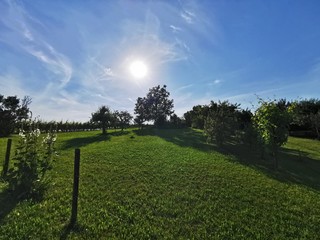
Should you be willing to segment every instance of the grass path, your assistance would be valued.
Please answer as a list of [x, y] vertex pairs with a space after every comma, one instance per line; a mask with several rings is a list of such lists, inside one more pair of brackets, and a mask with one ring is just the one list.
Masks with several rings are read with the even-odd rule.
[[[196, 131], [184, 129], [180, 130], [163, 130], [129, 131], [124, 134], [112, 133], [106, 137], [96, 132], [70, 133], [58, 134], [60, 155], [51, 174], [53, 185], [40, 203], [34, 203], [30, 201], [16, 202], [0, 189], [0, 239], [160, 239], [304, 239], [315, 239], [319, 238], [320, 226], [319, 153], [313, 149], [320, 147], [319, 142], [292, 138], [284, 149], [280, 159], [281, 168], [276, 174], [267, 168], [268, 164], [255, 159], [255, 154], [249, 154], [247, 149], [237, 149], [232, 146], [222, 151], [205, 144], [202, 135]], [[78, 225], [73, 231], [66, 228], [70, 215], [73, 162], [73, 152], [76, 147], [81, 147], [81, 170]], [[0, 139], [0, 155], [4, 156], [3, 146], [4, 139]], [[303, 169], [303, 173], [299, 173], [299, 167]], [[298, 146], [301, 153], [297, 155]]]

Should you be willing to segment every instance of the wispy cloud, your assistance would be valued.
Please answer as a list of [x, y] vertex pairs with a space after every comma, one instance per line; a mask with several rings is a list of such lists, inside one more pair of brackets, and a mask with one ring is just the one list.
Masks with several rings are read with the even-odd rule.
[[192, 12], [188, 10], [182, 10], [180, 14], [180, 15], [185, 21], [186, 22], [189, 24], [195, 23], [194, 22], [196, 15]]
[[[12, 75], [6, 74], [4, 75], [0, 75], [0, 86], [1, 92], [0, 94], [13, 95], [11, 96], [16, 95], [21, 98], [26, 95], [28, 95], [27, 91], [25, 91], [19, 80], [19, 77]], [[8, 84], [9, 83], [11, 84]]]
[[[2, 41], [11, 46], [15, 48], [18, 47], [33, 56], [37, 59], [44, 64], [44, 65], [52, 74], [56, 75], [56, 80], [60, 82], [59, 86], [60, 88], [66, 85], [71, 79], [73, 70], [70, 62], [66, 56], [59, 52], [52, 46], [36, 31], [31, 27], [34, 25], [39, 25], [40, 21], [37, 20], [31, 16], [29, 14], [22, 5], [14, 1], [7, 1], [8, 9], [7, 14], [0, 17], [1, 22], [3, 22], [6, 27], [12, 31], [9, 35], [3, 35]], [[41, 27], [45, 27], [42, 23]]]
[[187, 84], [189, 85], [185, 85], [176, 89], [175, 92], [178, 92], [183, 90], [188, 89], [194, 86], [194, 84]]
[[177, 33], [182, 31], [182, 28], [172, 25], [169, 26], [173, 33]]
[[57, 79], [60, 83], [59, 88], [61, 88], [67, 84], [70, 80], [72, 76], [72, 70], [73, 72], [71, 65], [69, 61], [64, 55], [57, 52], [54, 48], [49, 45], [47, 46], [42, 47], [32, 46], [33, 47], [27, 46], [23, 48], [27, 51], [27, 52], [35, 57], [40, 61], [45, 64], [45, 65], [50, 71], [56, 75], [57, 75], [58, 79]]

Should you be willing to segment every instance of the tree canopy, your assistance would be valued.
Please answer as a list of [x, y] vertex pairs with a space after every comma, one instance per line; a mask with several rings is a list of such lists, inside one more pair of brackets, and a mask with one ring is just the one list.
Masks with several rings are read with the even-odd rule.
[[2, 95], [0, 95], [0, 135], [1, 137], [10, 135], [14, 130], [16, 123], [20, 122], [21, 120], [29, 118], [29, 112], [30, 114], [29, 106], [30, 102], [31, 104], [31, 98], [26, 96], [21, 100], [16, 96], [11, 96], [5, 97]]
[[238, 104], [233, 104], [226, 101], [216, 103], [212, 101], [211, 102], [205, 123], [204, 130], [209, 142], [215, 139], [218, 145], [223, 145], [228, 136], [232, 135], [236, 127], [236, 112], [239, 106]]
[[130, 122], [131, 121], [133, 117], [131, 115], [128, 111], [115, 111], [115, 117], [116, 117], [118, 121], [117, 121], [119, 126], [120, 126], [122, 132], [123, 130], [126, 126], [129, 126]]
[[165, 84], [161, 88], [159, 84], [158, 86], [151, 88], [147, 94], [147, 96], [142, 98], [140, 96], [137, 100], [134, 111], [137, 116], [135, 120], [136, 122], [141, 124], [145, 121], [154, 121], [155, 126], [162, 126], [166, 121], [168, 116], [170, 116], [173, 112], [173, 100], [169, 98], [170, 94], [167, 90]]
[[107, 133], [106, 130], [108, 126], [110, 126], [111, 123], [114, 117], [112, 112], [108, 106], [101, 106], [96, 112], [92, 113], [91, 121], [94, 122], [99, 123], [102, 129], [102, 134], [106, 134]]
[[278, 166], [277, 154], [279, 149], [283, 144], [287, 142], [288, 137], [289, 133], [289, 125], [291, 120], [290, 109], [282, 107], [284, 105], [275, 101], [266, 101], [260, 100], [260, 105], [256, 111], [253, 117], [254, 124], [258, 131], [261, 137], [267, 146], [269, 146], [272, 152], [274, 159], [274, 167], [277, 168]]

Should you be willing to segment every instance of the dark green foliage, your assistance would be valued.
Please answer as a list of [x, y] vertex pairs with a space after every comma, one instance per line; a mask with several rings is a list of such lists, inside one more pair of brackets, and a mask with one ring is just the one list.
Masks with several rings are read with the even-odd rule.
[[133, 117], [131, 115], [128, 111], [115, 111], [115, 117], [118, 121], [118, 126], [121, 128], [122, 132], [124, 128], [129, 126], [130, 125], [130, 121], [131, 121]]
[[230, 103], [226, 101], [216, 103], [212, 101], [209, 107], [209, 111], [206, 119], [204, 131], [207, 136], [209, 143], [214, 139], [219, 146], [223, 145], [227, 138], [234, 134], [236, 127], [236, 111], [239, 105]]
[[139, 97], [137, 100], [134, 111], [137, 116], [135, 120], [140, 126], [144, 121], [154, 121], [154, 125], [158, 127], [163, 126], [167, 120], [167, 117], [173, 113], [173, 100], [169, 100], [170, 93], [166, 89], [166, 85], [164, 85], [161, 88], [159, 84], [158, 86], [151, 88], [147, 94], [147, 96], [143, 98]]
[[177, 114], [172, 114], [170, 117], [170, 123], [171, 127], [176, 128], [186, 127], [185, 126], [183, 120], [176, 115]]
[[27, 119], [28, 119], [29, 110], [28, 106], [31, 102], [31, 99], [28, 97], [24, 97], [20, 102], [20, 99], [16, 96], [9, 96], [5, 98], [3, 95], [0, 95], [0, 137], [7, 136], [14, 132], [16, 125], [20, 123], [20, 121]]
[[207, 118], [209, 111], [209, 106], [205, 105], [198, 105], [191, 108], [193, 109], [189, 111], [184, 114], [184, 117], [186, 121], [186, 125], [189, 127], [191, 127], [199, 129], [204, 129], [205, 122]]
[[106, 134], [107, 133], [106, 130], [112, 123], [114, 119], [114, 116], [112, 112], [108, 106], [101, 106], [96, 112], [92, 113], [91, 121], [99, 124], [102, 129], [102, 134]]
[[306, 99], [299, 101], [294, 102], [293, 105], [293, 111], [294, 115], [293, 120], [293, 124], [297, 125], [304, 130], [312, 130], [315, 136], [319, 139], [320, 139], [320, 100], [311, 98], [312, 99]]
[[[71, 121], [73, 122], [65, 121], [66, 122], [60, 121], [47, 121], [39, 120], [40, 119], [36, 120], [35, 124], [40, 131], [44, 133], [48, 133], [51, 129], [55, 129], [58, 132], [65, 132], [86, 131], [90, 131], [98, 129], [101, 125], [99, 123], [95, 122], [89, 122], [91, 121], [85, 122], [79, 122]], [[21, 126], [23, 130], [27, 130], [30, 126], [29, 127], [28, 122], [24, 122]]]
[[252, 117], [253, 115], [251, 111], [247, 109], [243, 110], [243, 109], [239, 110], [238, 110], [235, 112], [237, 120], [239, 130], [243, 130], [247, 128], [248, 126], [252, 124]]
[[144, 122], [148, 120], [149, 112], [148, 106], [147, 105], [146, 98], [144, 98], [138, 97], [137, 102], [135, 105], [134, 113], [136, 114], [136, 118], [134, 120], [137, 125], [141, 128], [142, 128]]

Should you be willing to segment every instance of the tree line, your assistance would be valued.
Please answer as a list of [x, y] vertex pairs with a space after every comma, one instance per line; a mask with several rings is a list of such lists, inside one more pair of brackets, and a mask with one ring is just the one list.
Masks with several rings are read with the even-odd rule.
[[[237, 131], [241, 131], [248, 135], [253, 124], [254, 119], [257, 118], [259, 111], [253, 112], [247, 109], [241, 109], [239, 104], [226, 101], [220, 102], [211, 101], [208, 105], [197, 105], [187, 112], [180, 118], [174, 113], [173, 106], [174, 108], [173, 99], [170, 99], [170, 94], [165, 85], [161, 86], [159, 85], [150, 89], [145, 97], [138, 97], [134, 108], [135, 118], [127, 111], [112, 111], [110, 107], [105, 105], [101, 106], [98, 110], [92, 113], [90, 121], [85, 122], [53, 121], [47, 121], [37, 120], [36, 123], [40, 130], [46, 132], [53, 128], [62, 132], [102, 129], [102, 133], [105, 134], [108, 128], [119, 128], [122, 130], [131, 124], [135, 124], [142, 128], [146, 122], [149, 123], [153, 122], [155, 127], [190, 127], [203, 129], [208, 137], [208, 141], [216, 140], [218, 144], [223, 143], [226, 136], [232, 135]], [[300, 131], [306, 135], [314, 136], [320, 139], [320, 99], [305, 99], [297, 101], [287, 101], [283, 99], [271, 101], [281, 110], [285, 110], [292, 109], [289, 121], [286, 127], [289, 132], [296, 133]], [[32, 116], [29, 106], [31, 102], [31, 98], [25, 97], [21, 100], [15, 96], [11, 96], [5, 97], [0, 94], [0, 136], [7, 136], [22, 127], [28, 127], [28, 120]], [[258, 110], [266, 103], [260, 98]]]
[[[295, 135], [314, 137], [320, 139], [320, 99], [310, 98], [312, 99], [306, 99], [295, 101], [287, 101], [286, 99], [274, 100], [268, 102], [275, 102], [279, 109], [292, 109], [291, 118], [288, 127], [289, 132]], [[205, 124], [208, 119], [208, 115], [212, 114], [212, 112], [217, 111], [221, 115], [227, 112], [233, 116], [234, 124], [239, 125], [235, 128], [242, 129], [249, 123], [250, 123], [255, 112], [251, 112], [249, 109], [244, 110], [239, 108], [240, 104], [232, 104], [227, 101], [218, 103], [211, 101], [211, 103], [207, 105], [196, 105], [189, 111], [184, 114], [184, 118], [186, 126], [201, 129], [205, 129]], [[264, 101], [260, 98], [258, 109]], [[228, 121], [230, 121], [229, 117]]]
[[47, 121], [36, 118], [37, 119], [32, 119], [32, 113], [29, 108], [31, 102], [31, 98], [27, 96], [20, 100], [17, 96], [11, 96], [5, 97], [0, 94], [0, 137], [6, 137], [13, 133], [17, 133], [21, 130], [25, 130], [35, 126], [39, 131], [47, 133], [51, 131], [63, 132], [86, 131], [96, 130], [101, 128], [101, 123], [107, 123], [106, 128], [122, 129], [121, 130], [129, 126], [132, 117], [128, 111], [116, 111], [112, 112], [109, 107], [101, 106], [98, 111], [92, 114], [90, 121], [83, 122], [71, 121]]

